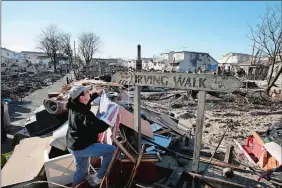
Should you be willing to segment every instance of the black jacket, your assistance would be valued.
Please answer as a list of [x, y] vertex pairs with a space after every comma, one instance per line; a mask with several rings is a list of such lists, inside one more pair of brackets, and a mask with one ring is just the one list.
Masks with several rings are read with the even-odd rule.
[[97, 142], [98, 136], [98, 134], [103, 132], [107, 130], [109, 126], [108, 124], [107, 124], [103, 121], [99, 119], [90, 111], [91, 107], [90, 102], [91, 102], [99, 95], [95, 92], [91, 97], [90, 101], [87, 105], [80, 103], [68, 103], [69, 112], [68, 121], [69, 119], [69, 124], [67, 134], [67, 146], [69, 149], [76, 150], [81, 150]]

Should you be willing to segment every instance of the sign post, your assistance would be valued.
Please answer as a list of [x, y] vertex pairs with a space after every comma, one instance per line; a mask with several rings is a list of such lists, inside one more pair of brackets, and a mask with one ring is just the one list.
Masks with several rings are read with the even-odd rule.
[[204, 113], [206, 98], [206, 91], [199, 91], [198, 103], [197, 116], [197, 122], [195, 139], [194, 146], [193, 158], [192, 169], [193, 172], [198, 173], [199, 169], [200, 152], [202, 143], [202, 137], [204, 118]]
[[[139, 86], [135, 86], [134, 95], [134, 124], [135, 130], [138, 130], [138, 134], [136, 138], [136, 143], [138, 147], [138, 152], [141, 152], [141, 113], [140, 102], [141, 104], [140, 95], [140, 88]], [[142, 70], [141, 50], [141, 45], [138, 45], [137, 48], [137, 55], [136, 68], [136, 72], [138, 72]]]
[[[114, 75], [113, 78], [114, 81], [122, 85], [135, 85], [134, 98], [134, 117], [135, 129], [138, 125], [138, 148], [140, 152], [141, 133], [140, 114], [140, 90], [138, 86], [144, 86], [161, 87], [179, 89], [199, 90], [198, 108], [197, 115], [197, 123], [193, 157], [192, 170], [197, 173], [199, 170], [199, 164], [200, 154], [202, 139], [202, 135], [204, 119], [204, 114], [206, 98], [206, 92], [209, 91], [220, 92], [224, 92], [228, 93], [236, 90], [242, 86], [242, 82], [234, 76], [223, 76], [208, 74], [167, 73], [143, 72], [137, 72], [137, 65], [136, 68], [136, 72], [132, 73], [125, 73], [119, 72]], [[141, 69], [142, 65], [140, 51], [140, 45], [138, 45], [138, 63], [141, 63]]]

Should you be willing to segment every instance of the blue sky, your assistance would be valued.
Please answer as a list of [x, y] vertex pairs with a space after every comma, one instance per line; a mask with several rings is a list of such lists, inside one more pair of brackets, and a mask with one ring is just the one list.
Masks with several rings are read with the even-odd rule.
[[52, 1], [48, 2], [44, 1], [31, 2], [11, 1], [2, 1], [2, 13], [1, 17], [2, 25], [2, 46], [16, 51], [37, 50], [37, 37], [43, 28], [51, 24], [55, 24], [64, 31], [72, 34], [72, 40], [77, 41], [77, 36], [82, 32], [94, 32], [100, 36], [102, 44], [100, 51], [96, 56], [106, 58], [110, 57], [135, 58], [137, 51], [137, 44], [141, 44], [142, 48], [142, 57], [151, 57], [163, 52], [184, 50], [191, 51], [207, 52], [216, 59], [220, 59], [225, 54], [229, 52], [247, 53], [251, 53], [251, 47], [252, 43], [247, 37], [250, 31], [247, 24], [256, 25], [260, 20], [260, 16], [264, 14], [267, 5], [279, 4], [282, 2], [252, 1], [230, 1], [210, 1], [206, 2], [202, 1], [195, 2], [187, 1], [176, 2], [172, 1], [160, 2], [161, 1], [152, 2], [148, 1], [144, 2], [138, 1], [133, 2], [123, 1], [119, 2], [71, 1], [60, 2]]

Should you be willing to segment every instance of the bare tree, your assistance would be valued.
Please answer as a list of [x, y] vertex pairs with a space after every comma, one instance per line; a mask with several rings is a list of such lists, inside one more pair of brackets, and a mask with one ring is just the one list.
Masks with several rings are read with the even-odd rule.
[[92, 32], [87, 32], [89, 33], [82, 33], [78, 38], [79, 52], [83, 57], [86, 63], [86, 65], [89, 65], [91, 61], [91, 60], [95, 53], [99, 50], [100, 44], [100, 37], [96, 35], [96, 34]]
[[81, 70], [83, 66], [83, 62], [81, 58], [78, 56], [74, 56], [72, 66], [73, 72], [74, 70], [75, 79], [78, 80], [80, 79], [82, 75], [81, 76], [80, 70]]
[[38, 48], [45, 52], [51, 59], [52, 62], [54, 67], [54, 72], [58, 71], [57, 70], [57, 60], [58, 54], [61, 48], [61, 33], [58, 27], [57, 26], [52, 24], [45, 28], [38, 37]]
[[249, 37], [254, 43], [254, 47], [258, 50], [257, 54], [261, 54], [260, 56], [264, 57], [268, 57], [270, 64], [270, 74], [267, 80], [267, 85], [265, 89], [266, 94], [268, 95], [271, 88], [277, 80], [279, 76], [282, 72], [282, 64], [276, 73], [274, 73], [274, 68], [277, 63], [281, 63], [282, 57], [282, 23], [281, 8], [277, 7], [267, 7], [267, 10], [265, 14], [261, 19], [261, 23], [257, 25], [255, 29], [250, 26], [251, 32], [251, 37]]
[[69, 64], [70, 68], [72, 66], [73, 58], [73, 51], [71, 47], [71, 34], [67, 33], [62, 33], [61, 36], [61, 46], [62, 54], [66, 55], [67, 56], [68, 56], [69, 60]]

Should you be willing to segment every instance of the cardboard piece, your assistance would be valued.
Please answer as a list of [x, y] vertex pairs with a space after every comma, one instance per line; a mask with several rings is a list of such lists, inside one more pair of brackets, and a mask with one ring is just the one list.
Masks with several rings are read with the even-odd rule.
[[272, 156], [278, 161], [281, 166], [282, 162], [282, 147], [278, 144], [274, 142], [268, 142], [270, 143], [265, 143], [264, 146], [265, 148], [270, 154]]
[[[139, 131], [134, 128], [134, 118], [133, 114], [128, 111], [122, 107], [121, 106], [119, 110], [120, 118], [121, 118], [120, 123], [132, 129], [137, 132]], [[155, 137], [154, 136], [152, 128], [148, 121], [141, 119], [141, 132], [142, 134], [147, 136], [151, 138]]]
[[2, 170], [1, 174], [2, 176], [1, 187], [11, 185], [17, 184], [35, 179], [39, 174], [43, 167], [44, 163], [44, 150], [50, 151], [51, 148], [49, 144], [51, 137], [42, 138], [38, 137], [33, 137], [31, 138], [27, 138], [21, 141], [21, 143], [15, 147], [15, 150]]

